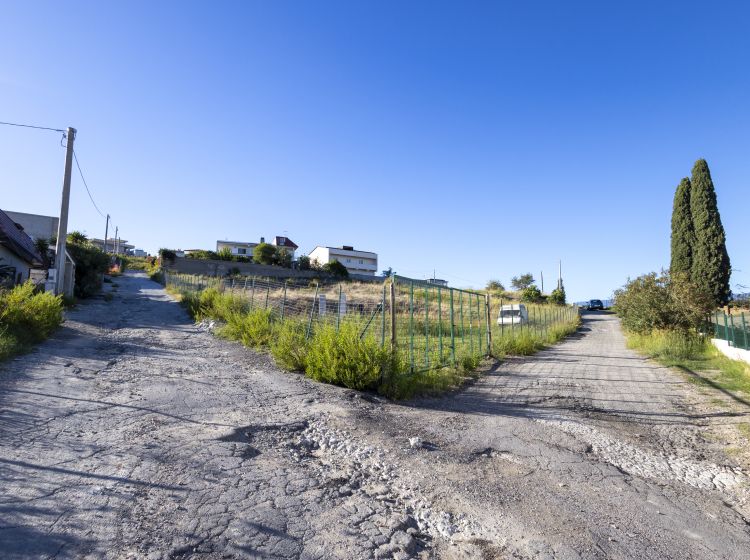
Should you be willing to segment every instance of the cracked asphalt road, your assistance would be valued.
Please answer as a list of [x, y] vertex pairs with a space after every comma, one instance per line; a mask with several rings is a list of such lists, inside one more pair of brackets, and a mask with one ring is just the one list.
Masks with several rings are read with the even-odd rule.
[[747, 406], [717, 411], [707, 406], [707, 397], [673, 371], [657, 366], [626, 349], [616, 319], [606, 315], [587, 315], [582, 333], [534, 357], [492, 364], [484, 377], [454, 395], [396, 403], [312, 382], [299, 375], [280, 372], [267, 357], [214, 337], [191, 323], [182, 309], [143, 275], [123, 276], [113, 301], [95, 300], [70, 312], [60, 333], [29, 354], [0, 365], [0, 549], [2, 558], [454, 558], [750, 558], [748, 473], [709, 435], [749, 416]]

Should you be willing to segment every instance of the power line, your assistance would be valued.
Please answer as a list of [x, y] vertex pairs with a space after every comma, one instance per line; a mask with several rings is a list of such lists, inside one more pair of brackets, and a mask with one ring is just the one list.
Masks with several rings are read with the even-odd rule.
[[99, 214], [103, 217], [105, 217], [105, 214], [101, 212], [101, 211], [96, 204], [87, 185], [86, 181], [84, 177], [78, 160], [77, 155], [74, 150], [73, 154], [75, 162], [84, 185], [90, 199], [93, 205]]
[[24, 124], [5, 122], [0, 121], [0, 125], [12, 126], [19, 127], [29, 128], [42, 130], [53, 131], [63, 133], [65, 133], [66, 130], [46, 127]]

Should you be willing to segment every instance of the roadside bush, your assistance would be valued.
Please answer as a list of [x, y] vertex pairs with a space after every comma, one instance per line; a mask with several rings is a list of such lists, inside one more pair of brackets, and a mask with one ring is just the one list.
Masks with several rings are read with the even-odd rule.
[[554, 290], [550, 294], [548, 298], [548, 302], [552, 304], [559, 305], [566, 305], [566, 294], [564, 288], [559, 288]]
[[92, 245], [85, 237], [81, 241], [80, 237], [70, 234], [67, 241], [67, 250], [75, 262], [75, 285], [74, 292], [76, 297], [83, 298], [91, 297], [100, 291], [102, 287], [102, 277], [109, 270], [110, 258], [105, 252]]
[[531, 285], [521, 290], [521, 301], [531, 303], [535, 303], [543, 301], [543, 296], [541, 292], [537, 286]]
[[306, 325], [304, 321], [287, 320], [276, 328], [270, 350], [277, 364], [286, 369], [292, 371], [304, 371], [307, 363], [308, 343], [306, 339]]
[[231, 312], [226, 319], [227, 323], [219, 332], [220, 336], [233, 340], [237, 340], [246, 346], [254, 348], [267, 348], [270, 344], [273, 338], [274, 332], [274, 320], [273, 311], [269, 309], [255, 309], [248, 312], [238, 311]]
[[63, 322], [63, 305], [61, 296], [55, 296], [48, 292], [35, 293], [34, 285], [29, 281], [10, 290], [0, 291], [0, 359], [4, 359], [12, 355], [26, 350], [29, 345], [42, 341], [46, 338]]
[[335, 384], [358, 390], [376, 389], [382, 375], [388, 371], [391, 364], [390, 350], [381, 347], [377, 340], [367, 337], [361, 340], [356, 325], [345, 324], [341, 326], [337, 334], [335, 326], [323, 325], [317, 329], [311, 343], [307, 354], [306, 375], [316, 380]]
[[330, 262], [323, 265], [322, 270], [327, 273], [332, 275], [337, 278], [349, 278], [349, 273], [345, 266], [338, 261], [334, 260]]
[[655, 272], [641, 276], [629, 282], [621, 289], [616, 291], [614, 309], [620, 317], [624, 328], [629, 332], [643, 334], [656, 330], [671, 330], [694, 331], [700, 328], [713, 308], [713, 301], [710, 295], [704, 292], [684, 274], [671, 275], [665, 271], [659, 277]]

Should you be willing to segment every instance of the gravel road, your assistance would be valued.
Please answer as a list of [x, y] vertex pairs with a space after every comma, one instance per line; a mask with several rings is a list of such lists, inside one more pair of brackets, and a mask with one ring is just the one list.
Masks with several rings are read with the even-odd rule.
[[602, 314], [588, 314], [580, 334], [531, 358], [490, 364], [483, 378], [453, 395], [398, 403], [312, 382], [299, 375], [280, 372], [268, 357], [216, 338], [192, 322], [158, 285], [135, 273], [118, 279], [113, 301], [95, 300], [71, 310], [58, 334], [31, 353], [0, 365], [0, 557], [5, 558], [398, 558], [557, 558], [750, 559], [750, 479], [736, 456], [726, 454], [716, 435], [749, 418], [747, 404], [732, 403], [732, 408], [710, 406], [709, 398], [677, 373], [657, 366], [626, 349], [616, 318]]

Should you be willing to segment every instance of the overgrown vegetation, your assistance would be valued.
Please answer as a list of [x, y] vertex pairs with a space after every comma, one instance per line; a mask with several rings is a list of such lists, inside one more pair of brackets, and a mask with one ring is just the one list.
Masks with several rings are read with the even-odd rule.
[[50, 293], [35, 291], [34, 284], [30, 281], [8, 290], [0, 290], [0, 361], [14, 355], [27, 351], [32, 345], [46, 339], [62, 322], [63, 303], [61, 296], [55, 296]]
[[[441, 392], [458, 386], [473, 375], [480, 361], [479, 355], [457, 355], [458, 367], [432, 367], [412, 374], [405, 351], [393, 351], [376, 336], [362, 336], [362, 325], [358, 323], [343, 323], [339, 325], [313, 322], [297, 317], [287, 317], [282, 321], [277, 308], [251, 308], [247, 299], [231, 291], [221, 292], [215, 288], [208, 288], [198, 291], [169, 288], [170, 292], [177, 294], [191, 316], [198, 320], [215, 320], [221, 323], [215, 334], [228, 339], [238, 341], [251, 348], [270, 351], [279, 366], [287, 370], [300, 371], [314, 379], [360, 390], [373, 390], [392, 398], [408, 398], [417, 394]], [[528, 355], [547, 345], [555, 343], [577, 329], [577, 321], [571, 321], [544, 328], [540, 325], [517, 330], [493, 331], [495, 356], [516, 354]], [[423, 351], [420, 343], [417, 351]]]
[[74, 292], [76, 297], [83, 298], [91, 297], [100, 291], [102, 287], [102, 277], [109, 270], [110, 258], [105, 252], [91, 244], [84, 234], [75, 231], [68, 234], [66, 246], [75, 263], [75, 285]]

